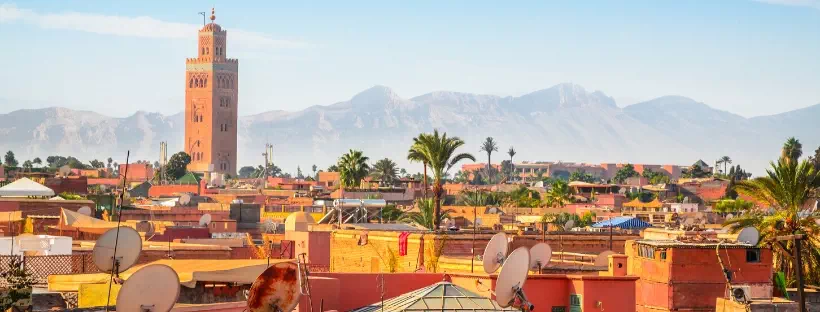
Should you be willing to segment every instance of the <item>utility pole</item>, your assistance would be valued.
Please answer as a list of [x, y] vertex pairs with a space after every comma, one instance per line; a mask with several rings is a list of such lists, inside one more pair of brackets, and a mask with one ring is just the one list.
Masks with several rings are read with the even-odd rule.
[[804, 289], [804, 280], [802, 272], [802, 265], [801, 250], [802, 241], [806, 236], [802, 234], [796, 234], [792, 235], [780, 236], [776, 237], [777, 241], [781, 242], [784, 241], [793, 241], [794, 245], [794, 259], [796, 268], [797, 288], [797, 299], [799, 306], [799, 312], [806, 312], [805, 298]]
[[197, 13], [203, 16], [203, 26], [207, 25], [206, 24], [206, 18], [207, 12], [199, 12]]

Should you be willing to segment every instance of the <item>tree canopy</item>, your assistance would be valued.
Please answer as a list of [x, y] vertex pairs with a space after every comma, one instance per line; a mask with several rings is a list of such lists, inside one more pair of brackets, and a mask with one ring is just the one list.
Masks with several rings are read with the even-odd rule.
[[624, 183], [628, 178], [636, 177], [640, 176], [638, 172], [635, 170], [633, 165], [631, 164], [626, 164], [621, 168], [617, 171], [613, 179], [614, 182], [620, 184]]
[[186, 174], [187, 170], [187, 166], [191, 161], [191, 157], [187, 153], [183, 152], [179, 152], [172, 155], [169, 160], [165, 168], [166, 176], [170, 179], [176, 180], [180, 178]]
[[5, 155], [4, 158], [4, 162], [5, 166], [12, 167], [16, 167], [18, 166], [18, 162], [13, 151], [9, 150]]

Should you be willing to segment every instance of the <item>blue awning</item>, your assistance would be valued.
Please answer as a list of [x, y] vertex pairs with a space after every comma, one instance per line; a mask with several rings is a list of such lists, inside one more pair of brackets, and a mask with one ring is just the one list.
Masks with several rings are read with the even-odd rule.
[[639, 219], [635, 217], [625, 216], [621, 216], [619, 217], [615, 217], [604, 221], [598, 222], [592, 225], [592, 227], [597, 228], [607, 228], [611, 226], [623, 229], [641, 229], [651, 227], [652, 225]]

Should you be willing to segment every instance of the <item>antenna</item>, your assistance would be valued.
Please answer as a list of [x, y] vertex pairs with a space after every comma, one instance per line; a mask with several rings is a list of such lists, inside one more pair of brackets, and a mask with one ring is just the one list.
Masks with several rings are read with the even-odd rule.
[[209, 223], [210, 224], [212, 217], [211, 215], [206, 213], [199, 219], [199, 226], [204, 227], [208, 227]]
[[166, 180], [165, 172], [164, 168], [166, 167], [167, 163], [167, 142], [163, 141], [161, 142], [160, 143], [160, 151], [159, 162], [160, 168], [158, 168], [160, 176], [160, 184], [163, 184]]
[[124, 226], [119, 226], [121, 227], [109, 229], [99, 237], [94, 246], [92, 254], [92, 258], [96, 266], [102, 271], [113, 274], [118, 277], [119, 273], [126, 270], [135, 264], [138, 259], [142, 249], [142, 240], [138, 232], [132, 228]]
[[267, 269], [255, 280], [250, 289], [247, 301], [247, 307], [250, 312], [259, 312], [292, 311], [298, 303], [301, 295], [301, 284], [302, 276], [299, 271], [298, 265], [293, 262], [282, 262], [272, 265]]
[[83, 206], [76, 211], [79, 213], [87, 216], [91, 216], [92, 212], [91, 208], [87, 206]]
[[504, 262], [508, 248], [508, 242], [506, 236], [502, 231], [493, 236], [485, 248], [483, 255], [483, 266], [486, 273], [491, 274], [495, 272]]
[[167, 312], [171, 310], [175, 304], [179, 296], [180, 290], [180, 282], [177, 272], [167, 265], [159, 264], [152, 264], [141, 268], [129, 277], [121, 288], [117, 297], [116, 311], [121, 312], [144, 312], [148, 311], [155, 312]]
[[552, 253], [551, 248], [548, 244], [544, 243], [538, 243], [529, 250], [530, 254], [530, 259], [529, 266], [530, 270], [536, 270], [541, 274], [541, 269], [545, 266], [549, 264], [551, 257]]
[[523, 288], [528, 276], [528, 265], [530, 262], [530, 254], [526, 247], [519, 247], [511, 253], [503, 265], [499, 274], [496, 284], [495, 292], [496, 300], [500, 307], [505, 308], [512, 306], [518, 307], [523, 311], [531, 311], [535, 308], [527, 299], [523, 291]]
[[759, 231], [753, 227], [745, 227], [739, 233], [737, 238], [737, 242], [747, 244], [754, 246], [758, 244], [760, 237]]
[[609, 263], [608, 256], [614, 254], [616, 252], [609, 250], [601, 252], [598, 256], [597, 255], [594, 264], [596, 266], [608, 266], [608, 261]]

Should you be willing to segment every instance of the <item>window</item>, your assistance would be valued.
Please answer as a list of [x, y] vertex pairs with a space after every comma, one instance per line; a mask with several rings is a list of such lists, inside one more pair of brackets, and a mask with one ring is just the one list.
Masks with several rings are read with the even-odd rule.
[[659, 254], [660, 260], [665, 261], [666, 261], [667, 257], [667, 251], [665, 250], [661, 250]]
[[194, 84], [194, 82], [193, 77], [191, 80], [190, 78], [189, 84], [189, 88], [193, 88]]
[[570, 304], [570, 311], [576, 311], [577, 309], [579, 312], [582, 305], [582, 296], [578, 294], [572, 294], [571, 293], [569, 302]]
[[760, 258], [760, 249], [747, 249], [746, 252], [746, 259], [747, 263], [758, 263], [761, 261]]
[[640, 257], [652, 259], [654, 258], [655, 248], [655, 247], [643, 245], [639, 245], [638, 248], [638, 256]]
[[205, 49], [206, 53], [204, 54], [208, 54], [209, 52], [209, 48], [207, 48]]
[[205, 55], [205, 49], [203, 46], [201, 54], [204, 55]]

